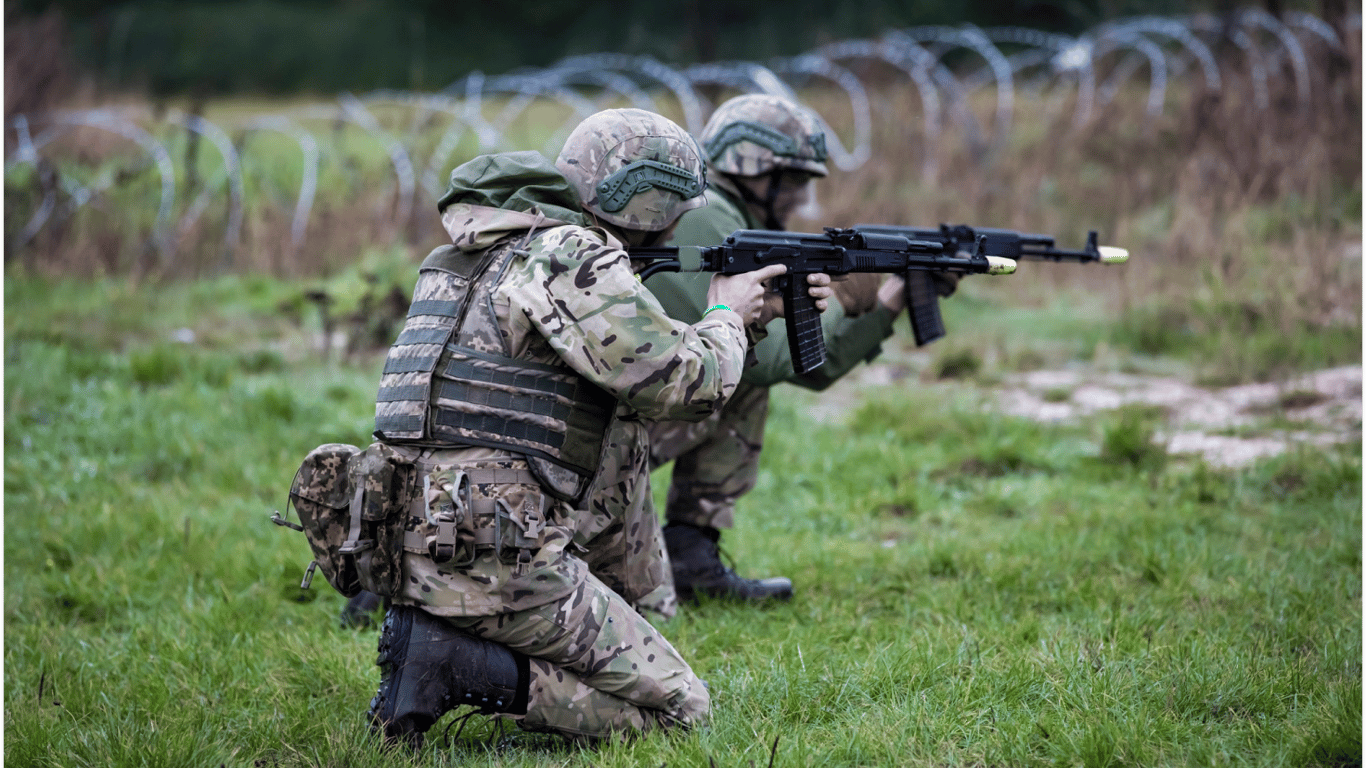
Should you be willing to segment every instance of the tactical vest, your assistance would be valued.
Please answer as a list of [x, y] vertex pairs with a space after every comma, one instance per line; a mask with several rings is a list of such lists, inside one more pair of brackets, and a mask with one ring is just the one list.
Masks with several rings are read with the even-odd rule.
[[483, 252], [467, 253], [451, 245], [438, 248], [423, 261], [405, 326], [386, 358], [377, 398], [375, 436], [388, 443], [440, 448], [477, 445], [522, 453], [550, 494], [577, 505], [587, 497], [601, 466], [606, 433], [615, 412], [616, 398], [564, 365], [549, 365], [511, 358], [494, 310], [493, 295], [515, 257], [525, 255], [532, 236], [506, 238]]

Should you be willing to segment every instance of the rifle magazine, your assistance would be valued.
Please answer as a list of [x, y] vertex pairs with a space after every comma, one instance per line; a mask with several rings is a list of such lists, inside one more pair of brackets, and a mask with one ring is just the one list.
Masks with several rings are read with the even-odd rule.
[[931, 274], [926, 271], [909, 271], [905, 276], [907, 307], [910, 321], [917, 346], [924, 346], [946, 335], [938, 298]]

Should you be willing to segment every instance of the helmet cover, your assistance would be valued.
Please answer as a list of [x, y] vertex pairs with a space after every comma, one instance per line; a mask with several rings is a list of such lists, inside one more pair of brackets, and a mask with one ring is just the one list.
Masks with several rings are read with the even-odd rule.
[[659, 231], [668, 228], [683, 212], [705, 205], [706, 170], [698, 144], [688, 133], [668, 118], [640, 109], [608, 109], [589, 116], [571, 132], [555, 164], [578, 193], [584, 209], [601, 219], [628, 230]]
[[775, 170], [796, 170], [823, 177], [829, 174], [825, 162], [828, 156], [822, 123], [815, 113], [796, 102], [770, 94], [748, 94], [729, 99], [717, 108], [702, 131], [700, 140], [715, 171], [738, 176], [759, 176]]

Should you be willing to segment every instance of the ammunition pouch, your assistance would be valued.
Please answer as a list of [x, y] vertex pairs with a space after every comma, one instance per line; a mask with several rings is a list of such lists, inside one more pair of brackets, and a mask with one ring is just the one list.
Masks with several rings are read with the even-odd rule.
[[435, 467], [425, 472], [422, 493], [412, 501], [409, 517], [412, 524], [404, 534], [403, 547], [405, 551], [428, 556], [437, 564], [458, 568], [470, 567], [479, 556], [494, 554], [505, 563], [526, 565], [530, 562], [532, 552], [539, 547], [551, 502], [536, 475], [528, 469], [518, 468], [469, 466], [465, 467]]
[[297, 472], [290, 490], [290, 501], [298, 514], [301, 527], [313, 553], [315, 565], [336, 590], [348, 598], [364, 590], [388, 597], [395, 596], [401, 588], [403, 533], [415, 486], [416, 467], [391, 446], [376, 442], [363, 451], [348, 444], [326, 444], [309, 453]]

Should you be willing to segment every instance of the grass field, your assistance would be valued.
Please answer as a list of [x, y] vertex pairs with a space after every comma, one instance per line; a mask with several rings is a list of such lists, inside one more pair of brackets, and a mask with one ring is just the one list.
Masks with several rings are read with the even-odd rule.
[[[797, 599], [763, 611], [713, 604], [683, 611], [663, 628], [713, 691], [711, 727], [586, 750], [477, 722], [449, 741], [437, 730], [419, 755], [381, 753], [367, 736], [362, 717], [376, 684], [375, 633], [338, 627], [342, 599], [320, 580], [299, 591], [308, 550], [301, 536], [270, 524], [302, 456], [321, 442], [368, 443], [393, 290], [404, 310], [416, 260], [439, 241], [429, 206], [412, 230], [392, 221], [394, 186], [382, 152], [338, 130], [330, 139], [355, 151], [328, 155], [304, 252], [285, 252], [300, 149], [261, 138], [248, 176], [243, 242], [230, 269], [221, 266], [223, 206], [211, 206], [163, 269], [145, 246], [157, 180], [147, 165], [111, 155], [100, 171], [136, 177], [6, 259], [5, 284], [4, 759], [14, 766], [765, 766], [1341, 766], [1362, 764], [1362, 462], [1359, 420], [1346, 444], [1300, 448], [1232, 470], [1164, 453], [1152, 439], [1163, 427], [1163, 410], [1135, 406], [1051, 425], [985, 410], [986, 392], [1014, 373], [1047, 367], [1164, 372], [1204, 386], [1283, 381], [1308, 370], [1361, 364], [1361, 121], [1359, 42], [1347, 67], [1315, 87], [1314, 121], [1291, 109], [1255, 110], [1235, 71], [1222, 100], [1173, 86], [1161, 120], [1142, 121], [1143, 90], [1120, 94], [1087, 128], [1071, 130], [1065, 102], [1022, 99], [1012, 139], [996, 157], [976, 158], [948, 135], [928, 180], [916, 104], [907, 91], [875, 92], [877, 161], [824, 182], [822, 224], [959, 222], [1048, 232], [1075, 248], [1090, 228], [1134, 253], [1123, 268], [1023, 264], [1016, 276], [968, 280], [944, 308], [950, 335], [930, 349], [923, 371], [835, 402], [789, 386], [776, 389], [759, 482], [723, 543], [746, 575], [790, 574]], [[7, 235], [31, 215], [32, 172], [7, 172]], [[540, 116], [524, 138], [538, 146], [559, 122]], [[839, 126], [839, 99], [811, 94]], [[910, 344], [903, 320], [888, 355]]]
[[[660, 765], [1350, 765], [1361, 759], [1361, 467], [1359, 439], [1345, 448], [1295, 452], [1234, 471], [1164, 458], [1144, 442], [1152, 427], [1141, 413], [1115, 413], [1060, 427], [986, 414], [972, 399], [906, 386], [870, 390], [838, 426], [811, 420], [809, 392], [778, 389], [759, 486], [745, 501], [727, 546], [746, 572], [792, 574], [798, 597], [790, 604], [760, 611], [714, 604], [684, 611], [664, 629], [713, 690], [714, 724], [702, 731], [580, 751], [546, 738], [471, 727], [448, 748], [438, 735], [417, 758], [379, 753], [366, 738], [361, 716], [376, 684], [375, 632], [339, 629], [340, 597], [319, 580], [308, 594], [297, 589], [308, 551], [301, 537], [270, 524], [300, 457], [317, 443], [366, 443], [380, 361], [374, 353], [324, 361], [313, 346], [316, 322], [296, 325], [275, 311], [307, 286], [263, 278], [232, 277], [150, 290], [119, 281], [80, 282], [10, 277], [5, 287], [5, 756], [9, 765], [95, 766]], [[1013, 308], [1015, 315], [1082, 347], [1115, 330], [1103, 323], [1079, 325], [1057, 310]], [[964, 329], [1008, 307], [974, 284], [946, 305], [950, 327]]]

